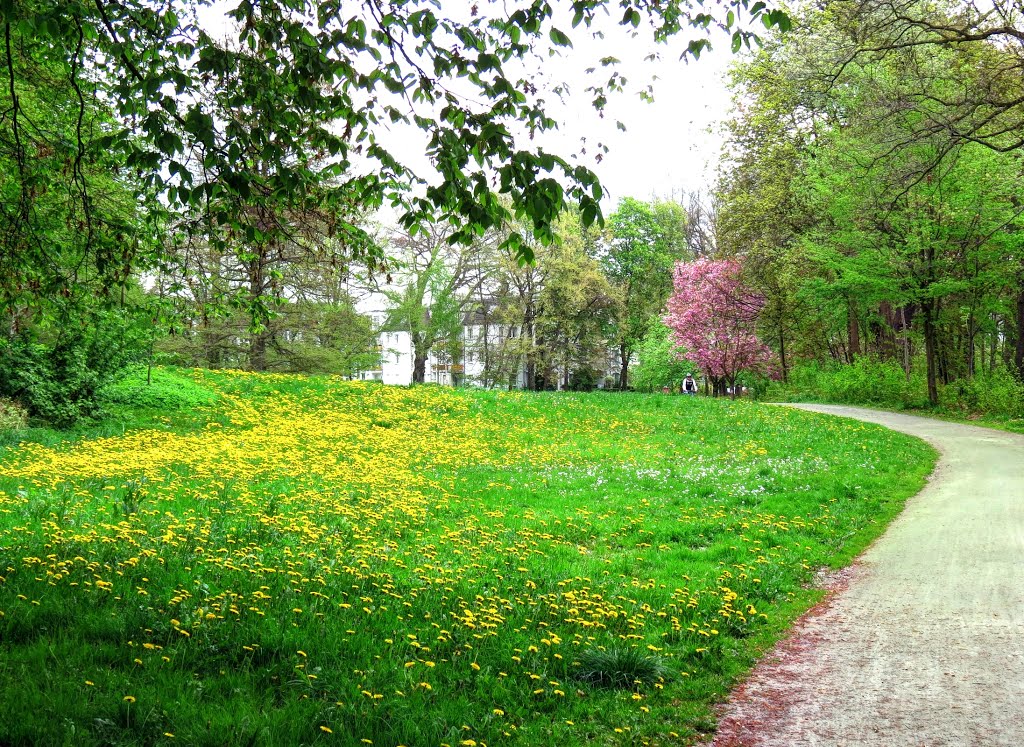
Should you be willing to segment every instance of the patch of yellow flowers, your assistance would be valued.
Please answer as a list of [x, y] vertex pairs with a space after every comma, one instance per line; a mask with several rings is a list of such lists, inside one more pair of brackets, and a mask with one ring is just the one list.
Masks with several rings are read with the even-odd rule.
[[[507, 666], [519, 666], [529, 686], [538, 663], [572, 659], [571, 650], [610, 636], [657, 653], [676, 635], [702, 640], [718, 635], [716, 626], [745, 624], [759, 614], [735, 592], [736, 578], [752, 581], [772, 550], [752, 543], [752, 563], [725, 571], [713, 587], [668, 586], [640, 573], [611, 569], [592, 557], [595, 522], [618, 522], [608, 539], [643, 530], [647, 498], [622, 512], [577, 506], [560, 514], [538, 513], [521, 498], [530, 486], [505, 481], [502, 474], [542, 474], [582, 464], [574, 424], [580, 405], [568, 399], [556, 412], [542, 412], [534, 400], [516, 393], [493, 394], [506, 419], [485, 411], [473, 397], [441, 388], [402, 389], [335, 380], [302, 394], [246, 395], [236, 385], [248, 375], [216, 376], [195, 373], [213, 388], [228, 380], [206, 427], [187, 433], [150, 429], [53, 448], [27, 443], [0, 461], [0, 477], [16, 488], [0, 493], [0, 546], [37, 548], [0, 571], [0, 615], [4, 606], [3, 575], [28, 573], [38, 582], [37, 602], [50, 586], [68, 585], [84, 593], [136, 600], [166, 613], [176, 646], [218, 625], [265, 617], [278, 604], [297, 625], [329, 615], [345, 617], [356, 636], [360, 622], [382, 615], [402, 626], [386, 644], [406, 647], [408, 691], [429, 694], [435, 660], [460, 656], [473, 674], [482, 669], [469, 652], [514, 622], [532, 642], [509, 652]], [[630, 466], [647, 446], [644, 429], [595, 410], [585, 413], [590, 433], [614, 433], [622, 466]], [[147, 569], [180, 565], [194, 581], [154, 600]], [[679, 523], [715, 520], [711, 506], [705, 512], [679, 512]], [[750, 524], [785, 530], [783, 517], [750, 516]], [[555, 583], [540, 572], [553, 558], [568, 572]], [[564, 685], [553, 679], [532, 692], [565, 698]], [[384, 697], [356, 675], [353, 684], [372, 704]], [[160, 643], [146, 642], [140, 652], [168, 660]], [[306, 653], [299, 650], [301, 675], [312, 683], [317, 674], [304, 672]], [[665, 603], [652, 602], [658, 590]]]

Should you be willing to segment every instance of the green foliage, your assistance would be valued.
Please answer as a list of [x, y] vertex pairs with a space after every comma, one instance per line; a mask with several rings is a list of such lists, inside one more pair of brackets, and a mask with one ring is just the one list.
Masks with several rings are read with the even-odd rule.
[[[730, 123], [729, 163], [722, 170], [720, 245], [731, 253], [743, 253], [751, 278], [765, 298], [759, 321], [786, 367], [795, 360], [810, 358], [850, 363], [858, 356], [904, 362], [923, 355], [929, 404], [938, 406], [940, 389], [1012, 360], [1019, 370], [1024, 349], [1013, 344], [1024, 335], [1024, 318], [1014, 312], [1024, 290], [1024, 225], [1021, 220], [1021, 141], [995, 122], [1020, 102], [995, 91], [1007, 82], [1004, 71], [1019, 67], [1017, 53], [992, 45], [985, 33], [964, 44], [940, 44], [935, 29], [956, 38], [971, 21], [942, 5], [906, 5], [907, 17], [894, 18], [890, 7], [807, 7], [798, 28], [734, 69], [734, 83], [744, 104]], [[856, 368], [825, 387], [850, 400], [913, 404], [917, 395], [898, 391], [896, 375], [881, 392]], [[898, 28], [913, 29], [914, 44], [893, 44]], [[872, 47], [877, 53], [856, 55], [857, 45]]]
[[638, 391], [651, 392], [659, 391], [666, 387], [676, 391], [687, 373], [699, 374], [699, 368], [692, 362], [678, 357], [679, 350], [672, 341], [669, 328], [661, 321], [660, 317], [655, 317], [650, 324], [650, 331], [638, 347], [637, 354], [639, 361], [632, 375], [632, 387]]
[[1000, 368], [991, 373], [985, 372], [969, 379], [962, 379], [944, 387], [940, 394], [940, 403], [946, 410], [969, 416], [980, 414], [997, 418], [1018, 419], [1024, 418], [1024, 384], [1004, 368]]
[[[47, 316], [95, 303], [96, 299], [116, 300], [120, 290], [130, 285], [133, 272], [148, 269], [157, 249], [155, 215], [160, 212], [157, 201], [143, 198], [143, 190], [134, 170], [124, 169], [124, 149], [100, 142], [116, 124], [109, 102], [100, 95], [86, 68], [95, 68], [84, 59], [84, 45], [73, 20], [80, 3], [39, 3], [33, 1], [0, 4], [7, 40], [0, 78], [0, 253], [0, 317], [42, 310]], [[76, 37], [78, 54], [60, 46]]]
[[391, 304], [382, 332], [407, 332], [412, 340], [414, 362], [413, 383], [425, 383], [427, 357], [433, 351], [442, 362], [449, 364], [460, 360], [462, 355], [462, 314], [468, 289], [464, 287], [467, 259], [473, 248], [455, 245], [450, 241], [451, 231], [442, 226], [433, 226], [431, 232], [418, 236], [403, 236], [396, 239], [400, 280], [393, 286], [380, 289]]
[[57, 427], [64, 428], [97, 415], [100, 407], [99, 392], [102, 387], [117, 377], [126, 364], [141, 359], [145, 352], [148, 330], [127, 312], [115, 311], [92, 312], [89, 324], [72, 325], [59, 329], [31, 329], [12, 339], [0, 339], [0, 395], [15, 399], [24, 404], [31, 416]]
[[0, 397], [0, 432], [5, 431], [18, 431], [27, 428], [28, 424], [28, 411], [14, 400], [4, 397]]
[[609, 244], [601, 259], [604, 270], [623, 299], [615, 326], [614, 343], [619, 349], [627, 380], [618, 382], [621, 389], [628, 388], [628, 363], [637, 347], [649, 335], [651, 322], [662, 311], [672, 288], [672, 267], [688, 253], [686, 230], [687, 215], [684, 208], [676, 203], [664, 201], [642, 202], [633, 198], [622, 199], [609, 220]]
[[[0, 89], [11, 97], [4, 105], [8, 163], [15, 163], [13, 193], [19, 214], [36, 210], [42, 174], [62, 174], [57, 192], [70, 195], [73, 210], [90, 234], [93, 226], [82, 155], [116, 153], [126, 172], [137, 174], [177, 212], [203, 215], [207, 226], [218, 226], [212, 241], [243, 256], [246, 244], [278, 244], [294, 227], [280, 217], [318, 205], [330, 216], [348, 216], [353, 206], [372, 209], [389, 202], [400, 210], [403, 227], [413, 233], [439, 218], [457, 226], [454, 240], [466, 242], [515, 216], [524, 218], [541, 244], [553, 240], [553, 223], [568, 201], [577, 204], [585, 224], [599, 223], [602, 188], [592, 171], [529, 143], [520, 132], [538, 133], [558, 127], [547, 108], [548, 93], [521, 79], [521, 62], [542, 50], [555, 54], [573, 44], [567, 32], [554, 26], [554, 8], [538, 2], [513, 10], [484, 4], [459, 20], [427, 0], [391, 4], [272, 1], [228, 3], [229, 41], [206, 32], [195, 11], [214, 2], [25, 0], [0, 6], [7, 35], [7, 69], [18, 73]], [[678, 51], [696, 53], [706, 46], [709, 25], [727, 27], [735, 47], [758, 40], [756, 34], [735, 22], [739, 15], [784, 27], [786, 15], [760, 1], [730, 0], [721, 13], [695, 12], [683, 0], [670, 0], [628, 11], [608, 24], [637, 28], [645, 17], [656, 42], [682, 37]], [[14, 53], [28, 48], [61, 84], [62, 114], [70, 129], [56, 161], [70, 167], [36, 171], [31, 165], [40, 152], [29, 136], [37, 118], [28, 93], [33, 83]], [[417, 174], [390, 151], [383, 130], [398, 123], [420, 130], [435, 175]], [[351, 257], [375, 258], [378, 248], [356, 220], [338, 217], [330, 232], [342, 237]], [[612, 0], [574, 1], [572, 27], [599, 33]], [[625, 82], [610, 57], [611, 76], [588, 89], [598, 110]], [[94, 131], [82, 115], [97, 101], [107, 102], [117, 119]], [[510, 250], [528, 261], [532, 245], [516, 232], [506, 242]], [[49, 270], [43, 253], [21, 263], [26, 272]], [[106, 267], [107, 246], [89, 245], [96, 268]], [[265, 311], [262, 295], [249, 299], [256, 317]], [[508, 204], [490, 193], [492, 180]]]
[[1024, 385], [1004, 367], [955, 381], [940, 388], [938, 407], [929, 404], [923, 362], [918, 359], [909, 381], [900, 366], [893, 362], [860, 357], [851, 365], [832, 364], [827, 366], [814, 362], [804, 362], [792, 368], [789, 383], [769, 382], [761, 398], [779, 401], [812, 401], [874, 406], [890, 409], [924, 409], [936, 416], [982, 420], [987, 424], [1020, 432], [1024, 418]]
[[[513, 9], [486, 3], [454, 18], [433, 1], [339, 4], [336, 0], [239, 2], [124, 0], [22, 0], [0, 4], [6, 41], [0, 98], [0, 320], [19, 330], [23, 316], [45, 306], [48, 319], [76, 325], [84, 318], [77, 306], [100, 296], [110, 303], [142, 271], [159, 277], [159, 298], [187, 299], [188, 334], [200, 338], [208, 366], [242, 363], [255, 370], [359, 370], [365, 355], [306, 340], [287, 351], [270, 327], [278, 308], [302, 296], [291, 272], [296, 257], [312, 258], [343, 278], [352, 264], [389, 270], [364, 216], [386, 204], [394, 208], [406, 233], [414, 237], [439, 224], [449, 228], [449, 243], [471, 244], [491, 229], [504, 230], [503, 248], [519, 261], [531, 261], [535, 246], [552, 244], [557, 217], [571, 204], [584, 227], [600, 224], [603, 189], [591, 169], [542, 149], [533, 136], [558, 127], [547, 106], [555, 90], [539, 90], [521, 65], [540, 51], [556, 55], [573, 44], [549, 2]], [[681, 0], [628, 8], [621, 20], [607, 15], [611, 0], [573, 2], [572, 29], [599, 37], [605, 25], [647, 29], [654, 42], [682, 38], [678, 51], [696, 55], [707, 43], [709, 25], [725, 26], [737, 46], [758, 40], [739, 16], [783, 27], [785, 18], [766, 3], [729, 0], [724, 7], [697, 12]], [[431, 173], [418, 173], [389, 150], [390, 129], [420, 137]], [[626, 81], [608, 56], [590, 92], [598, 110]], [[222, 349], [237, 336], [220, 320], [228, 308], [247, 319], [247, 355]], [[205, 12], [225, 14], [230, 28], [211, 35]], [[454, 361], [460, 351], [453, 335], [445, 335], [442, 353]], [[171, 342], [180, 361], [197, 362], [187, 343]]]
[[[588, 391], [596, 386], [599, 368], [605, 364], [608, 336], [613, 333], [615, 318], [621, 313], [622, 299], [602, 270], [598, 262], [585, 252], [588, 237], [577, 219], [568, 214], [559, 224], [562, 239], [559, 245], [548, 248], [538, 255], [538, 263], [543, 273], [542, 286], [537, 296], [536, 336], [542, 368], [559, 367], [563, 375], [561, 385], [577, 391]], [[549, 380], [548, 387], [558, 383]], [[568, 382], [563, 378], [568, 372]]]
[[766, 395], [769, 399], [776, 398], [870, 405], [898, 409], [927, 407], [927, 390], [921, 372], [913, 373], [908, 381], [903, 368], [893, 361], [880, 361], [865, 357], [858, 357], [852, 365], [822, 365], [813, 361], [800, 364], [791, 370], [789, 383], [785, 385], [778, 382], [769, 388]]
[[[346, 295], [334, 301], [302, 301], [281, 303], [258, 335], [264, 336], [266, 346], [262, 365], [267, 371], [317, 374], [335, 374], [350, 377], [379, 367], [378, 339], [370, 317], [357, 312], [350, 299]], [[182, 314], [195, 322], [155, 341], [158, 361], [186, 367], [237, 368], [252, 368], [251, 344], [253, 337], [250, 316], [244, 312], [214, 313], [213, 308], [185, 302], [182, 306]]]
[[596, 388], [599, 381], [600, 373], [597, 369], [585, 364], [575, 366], [570, 370], [569, 379], [569, 389], [572, 391], [583, 391], [587, 392], [592, 391]]

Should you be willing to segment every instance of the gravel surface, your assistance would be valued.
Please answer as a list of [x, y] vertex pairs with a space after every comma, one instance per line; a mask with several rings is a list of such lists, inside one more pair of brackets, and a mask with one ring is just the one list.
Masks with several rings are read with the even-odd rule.
[[905, 510], [852, 567], [827, 580], [830, 597], [800, 620], [791, 636], [765, 657], [748, 680], [735, 690], [722, 712], [714, 747], [776, 747], [864, 745], [883, 747], [1024, 745], [1024, 436], [911, 416], [839, 406], [799, 405], [807, 409], [873, 422], [925, 439], [941, 451], [940, 461], [926, 488], [907, 502]]

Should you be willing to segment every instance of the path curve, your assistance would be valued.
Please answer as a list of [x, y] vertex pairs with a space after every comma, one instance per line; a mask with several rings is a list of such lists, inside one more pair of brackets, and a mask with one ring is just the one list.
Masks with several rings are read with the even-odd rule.
[[925, 439], [941, 451], [941, 460], [924, 490], [908, 501], [903, 512], [849, 570], [838, 574], [833, 595], [799, 621], [793, 633], [762, 660], [749, 679], [735, 690], [723, 710], [713, 747], [875, 746], [880, 747], [987, 747], [991, 745], [1024, 745], [1024, 436], [918, 417], [842, 406], [798, 405], [804, 409], [869, 421]]

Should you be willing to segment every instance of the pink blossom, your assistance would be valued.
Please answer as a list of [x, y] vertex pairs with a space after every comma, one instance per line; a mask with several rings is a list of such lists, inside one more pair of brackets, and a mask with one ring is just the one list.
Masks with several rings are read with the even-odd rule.
[[700, 260], [677, 263], [674, 273], [674, 292], [668, 300], [665, 322], [672, 332], [673, 341], [681, 348], [680, 355], [696, 362], [712, 381], [724, 381], [730, 386], [734, 386], [737, 375], [743, 371], [770, 373], [774, 367], [774, 353], [756, 337], [756, 319], [764, 301], [742, 285], [740, 264], [734, 260]]

